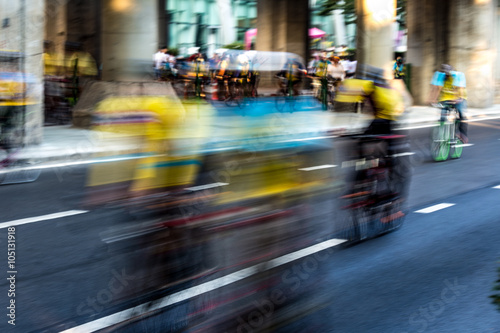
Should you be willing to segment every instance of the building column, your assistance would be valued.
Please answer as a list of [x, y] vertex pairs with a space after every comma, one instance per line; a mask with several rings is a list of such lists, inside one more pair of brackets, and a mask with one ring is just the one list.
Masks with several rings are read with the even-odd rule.
[[27, 0], [12, 1], [2, 0], [0, 3], [2, 25], [2, 33], [0, 36], [0, 49], [9, 50], [20, 52], [21, 56], [14, 61], [13, 66], [9, 66], [5, 63], [0, 64], [1, 71], [15, 71], [25, 73], [24, 80], [28, 83], [27, 100], [30, 102], [24, 107], [19, 107], [19, 110], [24, 112], [19, 114], [24, 128], [24, 143], [29, 144], [34, 144], [42, 142], [43, 126], [43, 53], [45, 6], [45, 1]]
[[495, 31], [497, 2], [496, 0], [464, 0], [453, 2], [449, 13], [450, 20], [448, 28], [449, 36], [449, 50], [448, 62], [457, 70], [465, 73], [467, 82], [468, 102], [469, 107], [485, 108], [493, 105], [494, 99], [496, 54], [497, 50]]
[[491, 106], [494, 101], [494, 82], [497, 46], [495, 33], [497, 0], [462, 0], [458, 1], [446, 0], [436, 1], [424, 0], [422, 1], [408, 1], [407, 8], [408, 34], [408, 51], [407, 62], [412, 65], [411, 78], [411, 90], [416, 104], [424, 104], [427, 100], [429, 93], [431, 80], [434, 72], [444, 63], [450, 64], [458, 71], [465, 73], [467, 82], [468, 106], [482, 108]]
[[108, 81], [143, 81], [152, 79], [147, 74], [152, 65], [152, 56], [158, 49], [158, 7], [157, 0], [102, 0], [102, 41], [101, 48], [102, 70], [102, 79]]
[[[433, 0], [416, 1], [412, 0], [407, 2], [407, 24], [408, 34], [407, 55], [406, 62], [411, 65], [411, 80], [409, 88], [416, 104], [420, 105], [425, 103], [429, 96], [430, 90], [430, 83], [435, 70], [438, 68], [439, 64], [445, 61], [445, 49], [441, 46], [444, 42], [442, 35], [446, 30], [447, 22], [448, 18], [445, 14], [446, 10], [438, 13]], [[443, 0], [443, 6], [447, 6], [450, 0]]]
[[309, 38], [308, 34], [309, 22], [309, 0], [275, 0], [271, 1], [265, 0], [259, 0], [257, 7], [258, 12], [257, 19], [257, 31], [256, 50], [261, 51], [272, 51], [291, 52], [300, 55], [307, 63], [309, 56]]
[[395, 20], [396, 12], [396, 0], [356, 0], [356, 11], [358, 19], [357, 24], [357, 59], [359, 64], [366, 64], [386, 69], [389, 69], [392, 64], [393, 58], [393, 24]]

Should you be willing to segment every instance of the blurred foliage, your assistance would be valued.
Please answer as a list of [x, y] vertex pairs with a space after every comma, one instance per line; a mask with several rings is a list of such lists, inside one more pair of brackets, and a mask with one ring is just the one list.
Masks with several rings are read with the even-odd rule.
[[179, 49], [174, 47], [170, 48], [168, 48], [168, 53], [173, 56], [178, 56], [179, 54]]
[[[356, 17], [355, 0], [321, 0], [319, 8], [319, 15], [324, 16], [329, 16], [335, 10], [341, 10], [345, 18], [345, 24], [347, 25], [356, 23]], [[406, 25], [406, 10], [407, 0], [397, 0], [397, 14], [399, 17], [398, 22], [403, 25]]]
[[245, 48], [245, 44], [241, 42], [234, 42], [223, 46], [221, 47], [227, 49], [240, 50], [244, 50]]
[[496, 293], [496, 294], [490, 296], [491, 299], [492, 297], [492, 303], [497, 306], [497, 310], [500, 311], [500, 268], [498, 268], [498, 272], [499, 276], [493, 289]]

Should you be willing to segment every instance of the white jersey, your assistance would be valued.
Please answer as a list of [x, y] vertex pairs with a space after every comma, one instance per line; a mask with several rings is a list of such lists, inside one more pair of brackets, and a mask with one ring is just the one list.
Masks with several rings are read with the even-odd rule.
[[169, 55], [164, 53], [160, 51], [156, 53], [155, 53], [153, 57], [153, 59], [155, 66], [156, 69], [160, 69], [165, 65], [163, 64], [169, 61]]
[[343, 66], [339, 63], [337, 65], [333, 64], [329, 64], [327, 68], [327, 73], [334, 78], [341, 79], [343, 80], [345, 75], [345, 71]]

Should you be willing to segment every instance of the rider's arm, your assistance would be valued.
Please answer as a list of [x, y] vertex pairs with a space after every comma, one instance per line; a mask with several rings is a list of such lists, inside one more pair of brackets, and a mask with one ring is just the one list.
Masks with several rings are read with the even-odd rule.
[[429, 104], [433, 104], [436, 103], [441, 91], [444, 84], [445, 74], [441, 72], [435, 72], [433, 78], [431, 82], [431, 89], [428, 100]]

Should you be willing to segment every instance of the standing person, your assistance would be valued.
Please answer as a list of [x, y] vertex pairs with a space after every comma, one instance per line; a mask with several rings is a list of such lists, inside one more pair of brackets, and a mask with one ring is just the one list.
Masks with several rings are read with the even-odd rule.
[[336, 91], [337, 88], [344, 79], [345, 75], [345, 71], [344, 67], [340, 63], [340, 58], [337, 56], [334, 56], [330, 57], [330, 64], [328, 64], [327, 69], [328, 76], [334, 80], [334, 85]]
[[166, 46], [161, 46], [158, 50], [153, 56], [153, 60], [154, 64], [153, 64], [155, 71], [155, 76], [156, 80], [160, 81], [162, 77], [162, 72], [165, 67], [165, 64], [169, 61], [168, 50]]
[[400, 57], [398, 57], [395, 62], [393, 66], [394, 78], [397, 79], [404, 79], [405, 75], [405, 67], [404, 60]]
[[346, 74], [346, 78], [351, 78], [355, 75], [357, 63], [357, 61], [355, 61], [353, 56], [349, 56], [345, 66]]
[[[467, 132], [467, 126], [465, 113], [467, 108], [466, 97], [466, 85], [465, 76], [462, 72], [454, 71], [452, 66], [447, 64], [442, 64], [439, 70], [435, 72], [431, 84], [431, 90], [429, 98], [429, 103], [434, 104], [438, 102], [445, 105], [454, 105], [459, 114], [459, 131], [458, 135], [464, 143], [468, 143]], [[444, 121], [445, 115], [445, 109], [443, 109], [441, 113], [441, 121]]]

